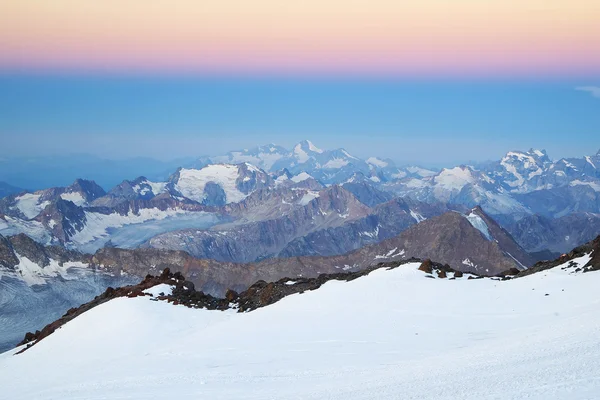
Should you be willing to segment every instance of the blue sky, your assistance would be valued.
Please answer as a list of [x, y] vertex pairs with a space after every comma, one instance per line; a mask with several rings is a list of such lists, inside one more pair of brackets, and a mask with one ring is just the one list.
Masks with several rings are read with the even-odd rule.
[[[219, 154], [226, 151], [274, 142], [288, 147], [303, 139], [309, 139], [322, 148], [344, 147], [355, 155], [388, 157], [398, 162], [437, 166], [475, 160], [496, 159], [510, 149], [546, 148], [552, 158], [596, 153], [600, 146], [600, 98], [593, 88], [600, 86], [600, 79], [493, 81], [358, 79], [245, 78], [176, 76], [97, 76], [21, 75], [4, 73], [0, 78], [0, 132], [1, 139], [0, 156], [33, 156], [53, 154], [88, 153], [111, 159], [144, 156], [165, 160], [181, 157]], [[588, 92], [575, 87], [589, 87]]]

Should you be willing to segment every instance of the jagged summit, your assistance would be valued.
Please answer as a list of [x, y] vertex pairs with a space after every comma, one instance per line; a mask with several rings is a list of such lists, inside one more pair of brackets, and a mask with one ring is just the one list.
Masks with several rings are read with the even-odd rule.
[[310, 140], [304, 140], [300, 142], [294, 147], [294, 151], [300, 150], [312, 152], [317, 153], [323, 153], [323, 150], [314, 145]]

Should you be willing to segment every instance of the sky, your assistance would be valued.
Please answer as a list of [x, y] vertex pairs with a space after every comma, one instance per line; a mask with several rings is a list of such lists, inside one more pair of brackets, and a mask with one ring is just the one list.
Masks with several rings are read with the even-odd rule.
[[109, 158], [147, 156], [163, 159], [214, 154], [271, 142], [289, 146], [306, 138], [325, 148], [344, 147], [358, 156], [378, 155], [400, 162], [436, 165], [497, 158], [510, 149], [545, 148], [554, 158], [595, 153], [600, 147], [600, 11], [599, 0], [424, 0], [417, 2], [340, 0], [289, 2], [270, 0], [188, 0], [118, 1], [55, 0], [0, 1], [0, 157], [87, 153]]

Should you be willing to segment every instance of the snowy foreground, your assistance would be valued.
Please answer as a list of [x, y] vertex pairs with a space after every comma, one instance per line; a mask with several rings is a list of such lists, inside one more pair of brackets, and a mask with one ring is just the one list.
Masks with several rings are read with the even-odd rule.
[[379, 270], [351, 282], [330, 281], [317, 291], [293, 295], [271, 306], [248, 313], [196, 310], [141, 298], [113, 300], [84, 314], [21, 355], [12, 356], [13, 351], [0, 355], [0, 392], [5, 399], [310, 399], [580, 399], [600, 398], [600, 272], [573, 275], [558, 268], [512, 281], [430, 279], [417, 269], [416, 263], [393, 270]]

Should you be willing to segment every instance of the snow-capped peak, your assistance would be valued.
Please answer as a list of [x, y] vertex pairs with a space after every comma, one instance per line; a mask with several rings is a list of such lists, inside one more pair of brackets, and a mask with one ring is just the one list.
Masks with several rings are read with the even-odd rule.
[[[241, 201], [248, 196], [250, 192], [254, 190], [257, 185], [266, 184], [266, 179], [267, 175], [261, 170], [253, 165], [248, 163], [238, 164], [239, 165], [225, 164], [214, 164], [208, 165], [200, 169], [180, 169], [178, 177], [175, 184], [175, 189], [185, 197], [198, 202], [203, 203], [207, 201], [208, 192], [205, 190], [208, 184], [214, 184], [219, 186], [225, 199], [224, 203], [227, 204]], [[249, 174], [256, 176], [255, 183], [249, 187], [243, 186], [246, 182], [251, 183], [253, 180]], [[258, 175], [262, 175], [262, 179], [258, 179]], [[213, 193], [217, 198], [221, 195]]]
[[311, 141], [307, 140], [303, 141], [306, 143], [310, 151], [318, 153], [323, 153], [323, 150], [315, 146]]
[[546, 150], [544, 150], [532, 149], [534, 148], [530, 149], [528, 153], [535, 155], [540, 158], [547, 157], [547, 154]]
[[316, 153], [320, 155], [324, 151], [316, 147], [313, 143], [308, 140], [304, 140], [296, 145], [294, 148], [293, 153], [300, 163], [306, 162], [310, 157]]
[[445, 168], [434, 178], [434, 182], [439, 185], [448, 189], [460, 190], [464, 186], [475, 182], [475, 179], [470, 168], [466, 166], [460, 166], [449, 169]]
[[366, 160], [368, 164], [369, 164], [376, 167], [383, 168], [387, 167], [388, 165], [388, 163], [387, 162], [376, 157], [371, 157]]
[[312, 178], [312, 176], [305, 172], [301, 172], [301, 173], [297, 175], [292, 177], [291, 180], [296, 183]]

